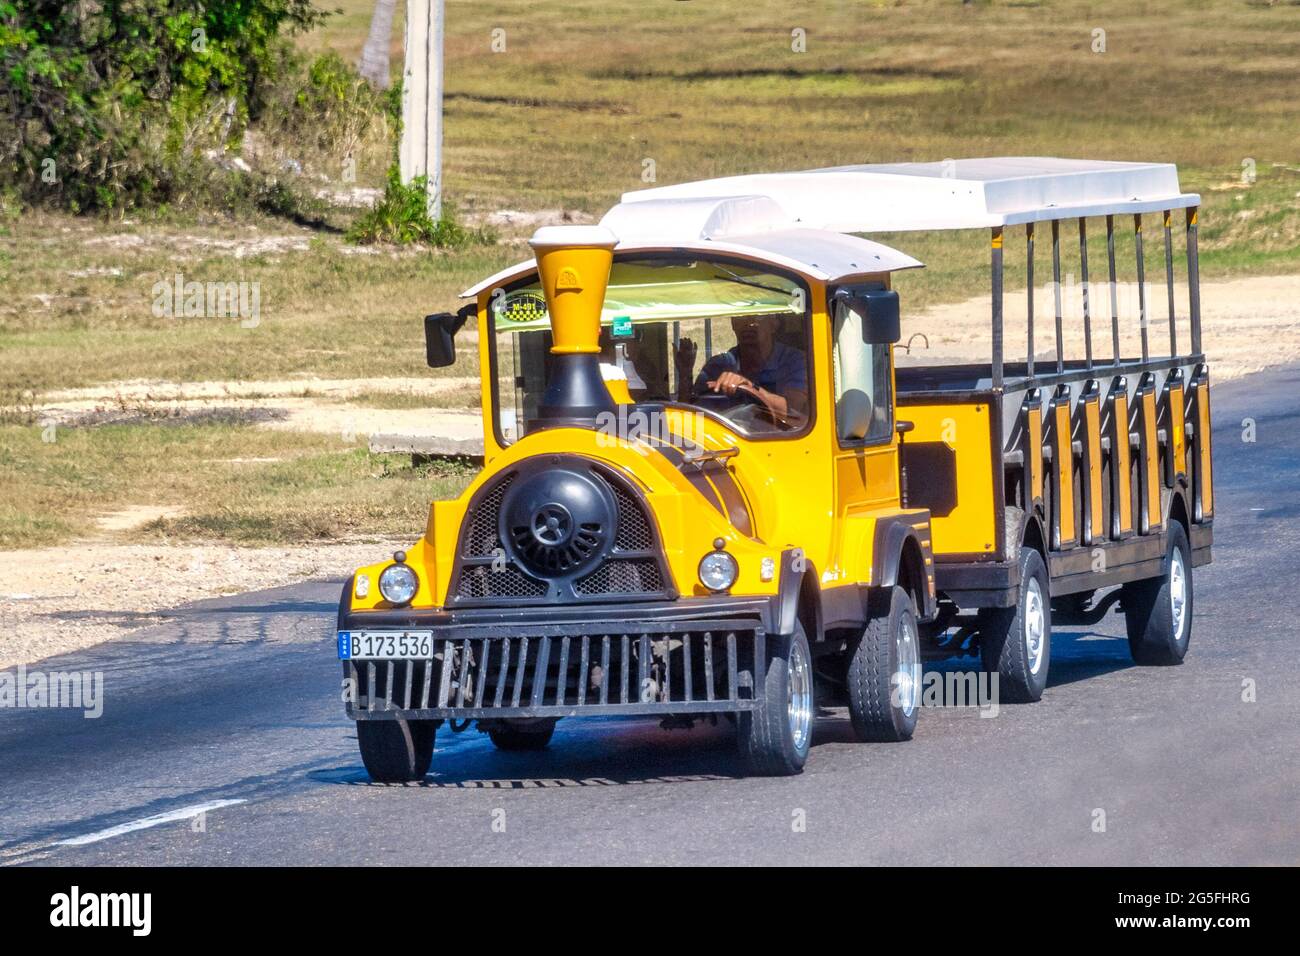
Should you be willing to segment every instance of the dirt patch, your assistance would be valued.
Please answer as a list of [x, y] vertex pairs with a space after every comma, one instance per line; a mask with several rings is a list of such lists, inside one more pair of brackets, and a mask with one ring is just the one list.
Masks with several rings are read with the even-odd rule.
[[134, 530], [154, 521], [182, 517], [185, 513], [185, 509], [179, 506], [157, 505], [137, 505], [101, 516], [96, 523], [99, 529], [105, 532], [112, 533]]

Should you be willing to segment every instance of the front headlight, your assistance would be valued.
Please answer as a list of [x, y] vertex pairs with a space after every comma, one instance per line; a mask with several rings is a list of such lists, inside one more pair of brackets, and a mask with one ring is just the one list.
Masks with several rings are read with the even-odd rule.
[[406, 564], [393, 564], [386, 568], [379, 577], [379, 590], [384, 599], [394, 604], [407, 604], [413, 599], [418, 589], [418, 575]]
[[735, 583], [738, 575], [738, 565], [735, 558], [725, 551], [714, 551], [705, 555], [700, 561], [698, 571], [701, 583], [707, 588], [713, 591], [725, 591]]

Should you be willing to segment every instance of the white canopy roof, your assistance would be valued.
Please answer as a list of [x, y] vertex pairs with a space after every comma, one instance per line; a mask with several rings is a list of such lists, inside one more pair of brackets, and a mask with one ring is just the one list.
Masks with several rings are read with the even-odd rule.
[[[765, 215], [776, 229], [793, 222], [807, 228], [859, 233], [936, 229], [988, 228], [1041, 220], [1157, 211], [1199, 205], [1199, 196], [1180, 192], [1176, 167], [1171, 164], [1112, 162], [1036, 157], [1003, 157], [935, 162], [846, 166], [798, 172], [745, 175], [628, 192], [605, 219], [622, 224], [663, 221], [671, 207], [640, 211], [634, 207], [647, 203], [699, 201], [718, 203], [726, 199], [744, 198], [744, 205], [733, 211], [716, 210], [706, 225], [726, 228], [729, 216], [744, 216], [751, 223]], [[693, 232], [699, 213], [687, 228]]]

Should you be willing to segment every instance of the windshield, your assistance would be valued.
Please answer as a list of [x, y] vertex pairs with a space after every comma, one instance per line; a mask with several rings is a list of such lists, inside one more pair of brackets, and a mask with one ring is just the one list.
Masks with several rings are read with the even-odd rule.
[[[791, 277], [728, 261], [678, 258], [615, 261], [602, 310], [600, 343], [602, 372], [617, 398], [625, 379], [628, 397], [637, 402], [677, 403], [715, 414], [741, 433], [752, 436], [798, 433], [807, 421], [809, 402], [807, 295], [802, 284]], [[495, 335], [496, 416], [499, 436], [508, 444], [525, 434], [545, 390], [551, 335], [545, 301], [538, 280], [493, 293], [490, 309]]]

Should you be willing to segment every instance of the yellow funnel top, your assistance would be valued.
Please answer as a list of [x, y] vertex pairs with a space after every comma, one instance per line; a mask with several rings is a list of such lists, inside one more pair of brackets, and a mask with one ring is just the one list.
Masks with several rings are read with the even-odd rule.
[[552, 354], [599, 353], [600, 319], [617, 238], [611, 231], [599, 226], [553, 226], [540, 228], [529, 242], [536, 254], [542, 286], [551, 321], [553, 337]]

